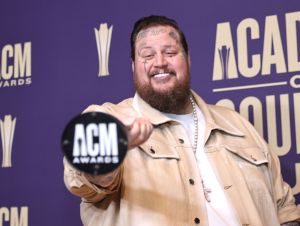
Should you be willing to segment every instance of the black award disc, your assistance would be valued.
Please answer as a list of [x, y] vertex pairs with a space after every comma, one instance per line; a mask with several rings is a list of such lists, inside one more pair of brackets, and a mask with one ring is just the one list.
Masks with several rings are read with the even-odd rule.
[[75, 117], [68, 123], [63, 132], [61, 143], [64, 154], [69, 163], [80, 171], [93, 175], [99, 175], [109, 173], [118, 167], [122, 162], [126, 155], [128, 142], [127, 135], [127, 131], [124, 125], [117, 119], [109, 114], [97, 112], [90, 112], [81, 114]]

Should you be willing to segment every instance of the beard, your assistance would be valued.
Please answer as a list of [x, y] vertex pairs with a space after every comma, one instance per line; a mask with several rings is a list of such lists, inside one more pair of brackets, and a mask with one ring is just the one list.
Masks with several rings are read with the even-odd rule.
[[137, 75], [134, 75], [134, 84], [137, 92], [141, 98], [154, 108], [162, 112], [169, 113], [180, 113], [189, 102], [189, 98], [191, 94], [190, 87], [190, 75], [186, 76], [182, 83], [176, 82], [172, 88], [166, 91], [155, 91], [151, 85], [151, 81], [146, 84], [141, 84], [138, 82]]

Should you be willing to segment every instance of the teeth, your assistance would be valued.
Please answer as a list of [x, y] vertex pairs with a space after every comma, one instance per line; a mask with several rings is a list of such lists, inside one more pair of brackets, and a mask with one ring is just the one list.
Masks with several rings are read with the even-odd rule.
[[158, 73], [160, 74], [155, 74], [154, 77], [162, 77], [170, 75], [169, 73]]

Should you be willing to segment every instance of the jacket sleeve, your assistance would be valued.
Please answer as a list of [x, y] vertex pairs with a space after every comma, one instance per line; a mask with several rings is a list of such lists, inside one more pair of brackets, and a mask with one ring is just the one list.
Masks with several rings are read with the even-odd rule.
[[247, 130], [248, 128], [253, 136], [253, 138], [262, 148], [265, 152], [268, 158], [268, 163], [269, 173], [273, 187], [273, 197], [274, 203], [277, 208], [277, 213], [280, 224], [284, 224], [284, 223], [296, 221], [300, 221], [300, 205], [297, 206], [295, 203], [295, 199], [291, 187], [287, 183], [283, 181], [279, 159], [276, 153], [270, 148], [262, 137], [258, 133], [250, 122], [244, 119], [241, 120], [247, 125]]
[[[70, 192], [75, 195], [80, 197], [89, 202], [95, 203], [100, 201], [109, 195], [115, 192], [119, 189], [121, 183], [123, 170], [121, 166], [113, 172], [106, 175], [94, 176], [90, 176], [84, 173], [79, 171], [73, 167], [68, 162], [64, 157], [64, 181], [65, 185]], [[83, 111], [86, 112], [90, 112], [95, 111], [108, 113], [110, 111], [108, 107], [105, 107], [97, 105], [92, 105]]]
[[274, 192], [275, 200], [277, 205], [278, 211], [278, 217], [279, 221], [281, 224], [294, 221], [300, 221], [300, 206], [295, 204], [295, 199], [290, 186], [285, 182], [283, 180], [281, 172], [280, 163], [278, 158], [276, 154], [272, 152], [268, 152], [270, 153], [270, 163], [269, 165], [273, 180], [274, 186], [275, 191]]
[[[72, 167], [67, 161], [68, 160], [64, 159], [64, 182], [68, 190], [73, 194], [80, 197], [89, 202], [95, 203], [100, 201], [112, 193], [117, 192], [120, 186], [122, 177], [122, 166], [118, 168], [113, 172], [108, 175], [100, 176], [88, 176]], [[93, 179], [89, 178], [93, 177]]]

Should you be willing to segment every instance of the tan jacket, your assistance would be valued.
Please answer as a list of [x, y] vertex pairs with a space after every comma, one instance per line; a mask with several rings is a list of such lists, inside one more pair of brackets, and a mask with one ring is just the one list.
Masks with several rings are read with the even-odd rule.
[[[171, 226], [208, 225], [203, 189], [195, 157], [188, 137], [182, 125], [168, 118], [150, 106], [137, 96], [137, 105], [141, 114], [149, 118], [155, 128], [150, 138], [141, 146], [128, 151], [127, 155], [122, 165], [115, 175], [114, 180], [105, 187], [100, 187], [91, 183], [79, 172], [73, 169], [69, 164], [65, 162], [65, 184], [73, 194], [82, 197], [81, 210], [81, 218], [85, 226]], [[204, 115], [206, 121], [205, 142], [204, 149], [211, 163], [219, 182], [224, 189], [225, 194], [233, 207], [241, 226], [276, 226], [289, 221], [300, 220], [300, 209], [295, 204], [291, 189], [282, 179], [278, 157], [269, 150], [266, 144], [249, 122], [235, 112], [225, 108], [206, 104], [200, 97], [193, 93], [197, 103]], [[107, 103], [101, 106], [92, 105], [87, 111], [104, 111], [109, 112], [122, 108], [132, 108], [133, 99], [128, 99], [117, 105]]]

